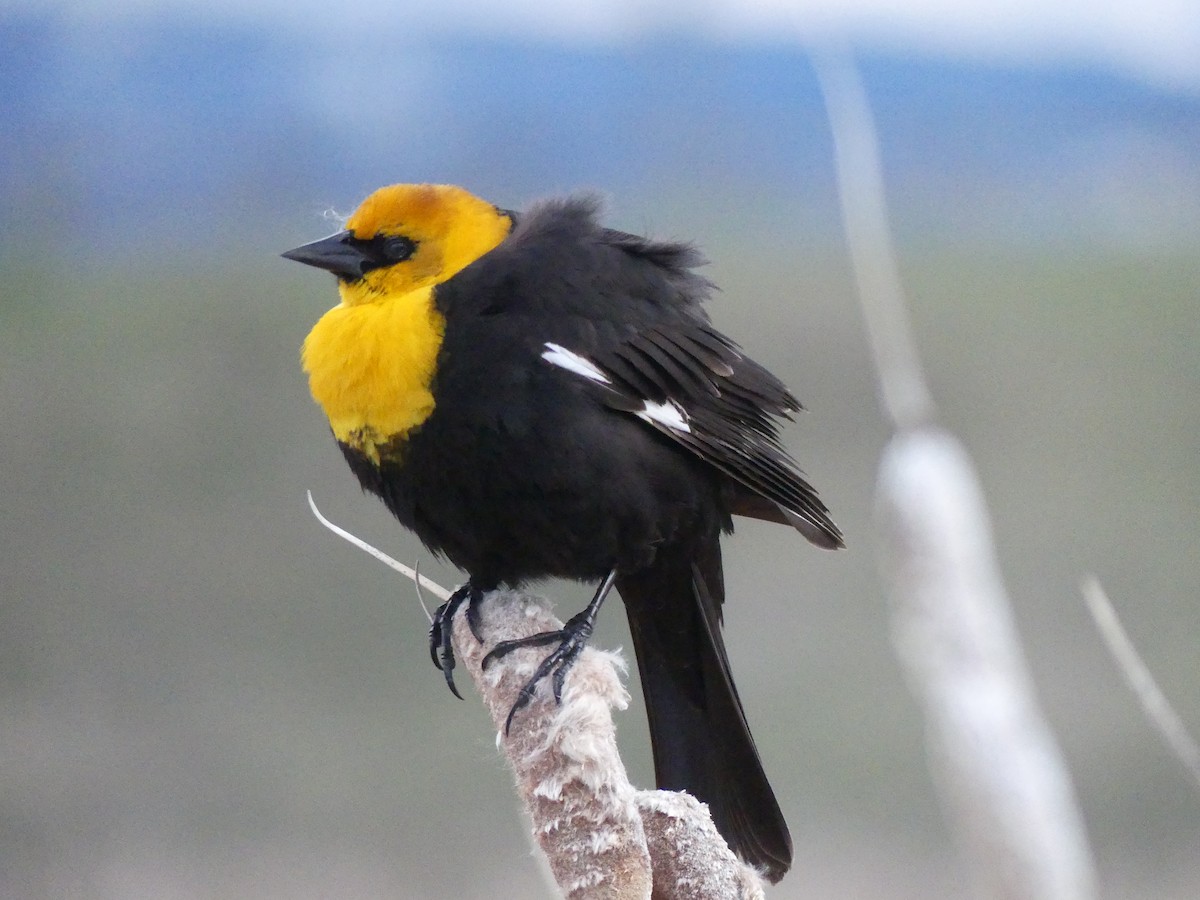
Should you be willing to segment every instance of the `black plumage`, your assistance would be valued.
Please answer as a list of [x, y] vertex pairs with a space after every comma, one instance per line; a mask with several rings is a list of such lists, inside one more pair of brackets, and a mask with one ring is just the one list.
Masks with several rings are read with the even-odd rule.
[[657, 781], [661, 788], [686, 790], [708, 803], [719, 830], [741, 855], [777, 881], [791, 864], [791, 839], [749, 732], [721, 637], [723, 586], [719, 538], [736, 513], [793, 525], [819, 547], [841, 547], [841, 533], [779, 442], [775, 421], [801, 408], [787, 388], [711, 325], [701, 306], [712, 286], [693, 271], [701, 258], [686, 245], [649, 240], [601, 227], [593, 200], [578, 198], [541, 204], [515, 218], [514, 230], [495, 248], [434, 289], [433, 300], [446, 322], [432, 382], [434, 411], [377, 463], [345, 443], [342, 449], [361, 482], [428, 546], [467, 571], [476, 591], [553, 576], [599, 583], [612, 571], [627, 610], [650, 722]]

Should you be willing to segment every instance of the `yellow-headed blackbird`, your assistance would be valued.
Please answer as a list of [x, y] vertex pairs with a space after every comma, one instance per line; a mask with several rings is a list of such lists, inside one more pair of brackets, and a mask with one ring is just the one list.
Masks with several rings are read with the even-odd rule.
[[369, 195], [339, 233], [283, 254], [336, 275], [341, 302], [322, 317], [304, 343], [303, 361], [314, 397], [328, 416], [335, 437], [356, 477], [429, 547], [466, 571], [470, 579], [438, 613], [431, 634], [431, 652], [453, 688], [449, 621], [462, 604], [478, 635], [477, 599], [486, 590], [552, 576], [600, 584], [593, 601], [560, 632], [499, 646], [492, 656], [529, 644], [555, 644], [512, 712], [525, 705], [539, 680], [550, 674], [556, 696], [605, 596], [614, 585], [626, 606], [646, 702], [659, 788], [688, 791], [708, 804], [718, 829], [741, 856], [777, 881], [791, 864], [791, 838], [758, 756], [733, 682], [720, 631], [724, 593], [719, 538], [737, 514], [790, 525], [819, 547], [841, 547], [842, 535], [779, 442], [774, 419], [800, 408], [790, 391], [711, 325], [701, 306], [712, 286], [691, 270], [702, 261], [688, 245], [659, 242], [602, 227], [589, 197], [543, 202], [520, 214], [497, 208], [458, 187], [396, 184]]

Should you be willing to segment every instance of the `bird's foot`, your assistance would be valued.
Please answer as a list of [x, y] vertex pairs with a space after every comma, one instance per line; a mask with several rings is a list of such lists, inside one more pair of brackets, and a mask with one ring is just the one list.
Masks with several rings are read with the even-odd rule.
[[443, 672], [448, 687], [455, 696], [462, 699], [454, 683], [453, 673], [456, 663], [452, 642], [453, 618], [465, 602], [468, 626], [477, 640], [482, 642], [480, 613], [479, 608], [484, 592], [468, 581], [453, 592], [449, 599], [434, 612], [429, 634], [429, 645], [431, 658], [435, 666]]
[[481, 667], [485, 669], [495, 660], [521, 648], [541, 646], [558, 642], [558, 646], [544, 658], [532, 676], [521, 688], [505, 722], [504, 733], [508, 734], [515, 714], [529, 704], [533, 697], [538, 683], [548, 675], [552, 675], [553, 693], [556, 703], [560, 703], [566, 675], [586, 645], [593, 631], [598, 604], [591, 605], [567, 621], [561, 630], [540, 633], [528, 637], [500, 642], [482, 659]]

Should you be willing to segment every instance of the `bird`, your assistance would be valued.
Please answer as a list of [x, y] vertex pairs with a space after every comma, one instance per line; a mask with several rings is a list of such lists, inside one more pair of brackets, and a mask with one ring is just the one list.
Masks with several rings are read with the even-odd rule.
[[707, 804], [718, 831], [741, 858], [777, 882], [792, 864], [792, 840], [746, 721], [722, 637], [723, 581], [720, 541], [737, 515], [791, 526], [819, 549], [841, 548], [844, 536], [781, 442], [779, 425], [802, 407], [787, 387], [714, 326], [703, 307], [715, 286], [695, 271], [706, 261], [692, 245], [638, 236], [602, 225], [600, 201], [591, 193], [541, 200], [519, 212], [501, 208], [456, 185], [394, 184], [370, 193], [338, 232], [282, 255], [335, 275], [340, 302], [321, 316], [304, 341], [301, 357], [312, 391], [353, 474], [424, 546], [466, 572], [468, 579], [434, 615], [429, 650], [455, 695], [450, 624], [462, 607], [477, 638], [480, 634], [479, 600], [492, 589], [555, 577], [598, 585], [589, 605], [557, 631], [496, 645], [484, 663], [522, 646], [552, 647], [510, 711], [505, 729], [548, 677], [556, 699], [612, 588], [624, 602], [647, 709], [657, 787], [689, 793]]

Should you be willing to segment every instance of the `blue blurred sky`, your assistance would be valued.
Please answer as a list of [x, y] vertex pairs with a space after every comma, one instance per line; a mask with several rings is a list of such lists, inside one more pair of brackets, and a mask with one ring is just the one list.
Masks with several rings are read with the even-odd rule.
[[[265, 243], [298, 241], [304, 234], [263, 237], [263, 222], [284, 230], [329, 208], [345, 210], [377, 185], [398, 180], [453, 181], [512, 207], [549, 193], [596, 187], [617, 201], [614, 211], [631, 228], [670, 227], [662, 195], [706, 196], [709, 209], [752, 205], [761, 220], [775, 207], [788, 225], [836, 222], [827, 126], [805, 46], [844, 42], [856, 50], [880, 125], [884, 162], [898, 226], [960, 236], [979, 231], [1037, 242], [1065, 233], [1141, 247], [1176, 246], [1200, 229], [1200, 3], [1169, 0], [1088, 6], [1076, 0], [1039, 5], [1024, 0], [991, 10], [977, 2], [893, 4], [877, 0], [808, 4], [700, 2], [577, 4], [522, 0], [500, 6], [473, 0], [389, 4], [355, 0], [334, 8], [303, 0], [241, 4], [226, 0], [110, 0], [104, 3], [46, 1], [0, 7], [0, 106], [7, 114], [0, 146], [0, 227], [18, 236], [52, 228], [73, 253], [108, 259], [114, 251], [187, 241], [193, 248], [227, 242], [240, 221]], [[15, 238], [0, 254], [24, 255]]]
[[256, 23], [277, 30], [346, 31], [376, 31], [384, 22], [411, 35], [467, 35], [608, 44], [674, 33], [728, 42], [843, 39], [876, 49], [913, 51], [1004, 64], [1101, 66], [1176, 89], [1200, 91], [1200, 4], [1192, 0], [1012, 0], [1002, 3], [967, 0], [621, 0], [606, 3], [517, 0], [501, 4], [483, 0], [409, 0], [401, 5], [381, 0], [353, 0], [335, 5], [319, 0], [73, 0], [12, 3], [1, 5], [27, 14], [45, 12], [68, 21], [161, 15], [167, 17], [191, 16], [202, 21]]

